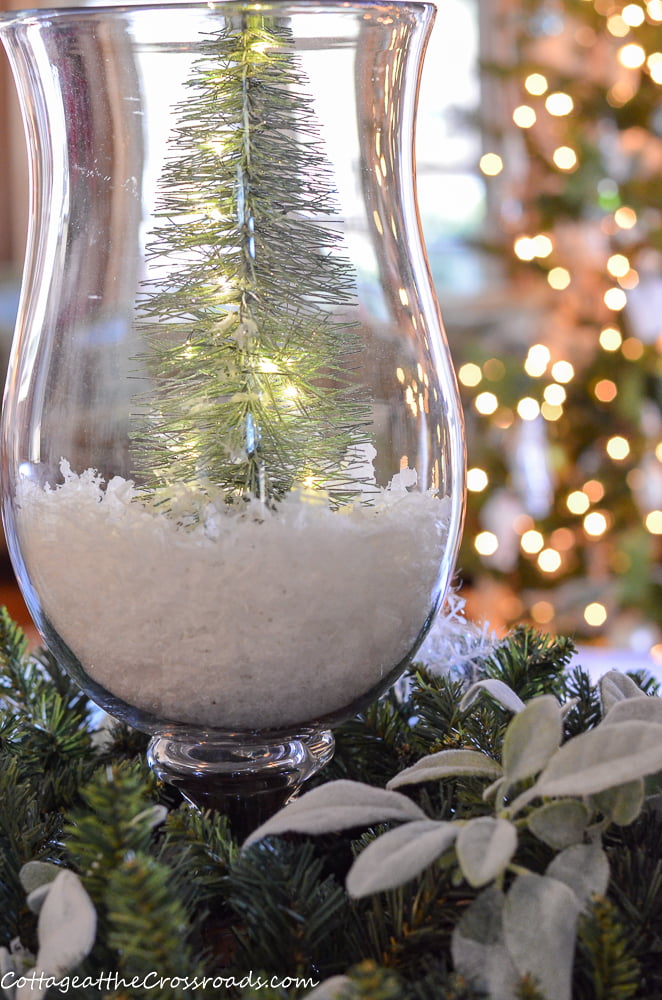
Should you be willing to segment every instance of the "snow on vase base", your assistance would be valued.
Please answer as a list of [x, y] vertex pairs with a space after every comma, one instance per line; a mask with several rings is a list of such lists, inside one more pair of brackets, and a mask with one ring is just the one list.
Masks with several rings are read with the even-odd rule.
[[413, 131], [421, 64], [435, 9], [428, 3], [315, 0], [249, 2], [77, 7], [0, 15], [0, 34], [13, 68], [26, 127], [32, 186], [28, 253], [2, 416], [3, 515], [8, 548], [28, 606], [54, 656], [108, 712], [154, 736], [147, 756], [154, 770], [196, 803], [232, 811], [243, 829], [258, 822], [331, 757], [332, 727], [382, 692], [407, 665], [446, 591], [458, 548], [464, 504], [464, 445], [457, 387], [422, 245], [413, 184]]
[[42, 614], [85, 674], [99, 689], [96, 699], [111, 710], [115, 698], [132, 707], [134, 724], [149, 731], [168, 726], [208, 731], [292, 731], [301, 726], [341, 719], [357, 711], [394, 677], [415, 648], [439, 598], [439, 568], [447, 541], [450, 504], [430, 494], [408, 493], [399, 474], [376, 502], [335, 511], [306, 493], [289, 495], [276, 513], [252, 503], [241, 514], [220, 507], [209, 511], [206, 520], [188, 528], [144, 503], [132, 483], [115, 476], [107, 485], [91, 470], [77, 476], [63, 462], [64, 482], [55, 488], [36, 486], [27, 478], [18, 483], [16, 522], [26, 572], [39, 597]]

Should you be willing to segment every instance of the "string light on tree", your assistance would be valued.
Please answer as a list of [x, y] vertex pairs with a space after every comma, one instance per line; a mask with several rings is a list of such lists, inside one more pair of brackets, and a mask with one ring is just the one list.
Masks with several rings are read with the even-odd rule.
[[[659, 86], [662, 82], [662, 48], [659, 40], [662, 0], [614, 4], [606, 0], [557, 0], [553, 16], [564, 47], [549, 43], [539, 26], [549, 13], [549, 2], [530, 0], [514, 28], [519, 63], [500, 65], [511, 103], [501, 122], [487, 122], [489, 136], [500, 135], [499, 196], [506, 190], [502, 251], [515, 278], [514, 299], [534, 304], [528, 316], [532, 338], [523, 358], [508, 361], [495, 399], [480, 393], [471, 409], [480, 414], [474, 464], [489, 475], [486, 488], [471, 495], [477, 512], [490, 503], [497, 485], [513, 490], [526, 512], [514, 517], [513, 529], [519, 537], [518, 563], [504, 576], [518, 595], [532, 593], [531, 619], [593, 635], [615, 629], [621, 609], [598, 597], [586, 611], [564, 593], [583, 575], [606, 586], [609, 573], [621, 573], [628, 583], [615, 589], [630, 600], [634, 615], [648, 615], [659, 624], [662, 647], [662, 591], [643, 555], [652, 537], [659, 538], [655, 512], [641, 514], [646, 476], [638, 464], [653, 447], [642, 423], [654, 428], [662, 413], [655, 387], [660, 365], [650, 336], [639, 333], [640, 318], [656, 315], [651, 277], [659, 272], [662, 220], [659, 212]], [[476, 343], [471, 359], [490, 381]], [[543, 501], [532, 485], [536, 479], [548, 491]], [[493, 575], [499, 575], [499, 563], [485, 558]], [[600, 74], [588, 53], [599, 53]], [[646, 393], [647, 402], [638, 407], [636, 393]], [[525, 525], [537, 502], [543, 505]]]

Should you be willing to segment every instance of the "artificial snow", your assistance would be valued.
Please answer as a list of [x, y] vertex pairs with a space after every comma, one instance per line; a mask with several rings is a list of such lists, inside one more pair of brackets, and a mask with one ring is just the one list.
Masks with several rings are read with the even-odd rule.
[[440, 567], [446, 542], [450, 507], [449, 500], [407, 489], [414, 474], [406, 470], [370, 505], [360, 503], [335, 511], [310, 492], [293, 493], [273, 512], [252, 501], [241, 510], [211, 503], [197, 523], [187, 525], [146, 502], [131, 482], [116, 476], [106, 483], [90, 469], [77, 476], [63, 461], [64, 482], [53, 488], [22, 479], [17, 490], [17, 527], [28, 576], [46, 618], [94, 682], [134, 708], [171, 721], [226, 730], [266, 730], [301, 726], [343, 710], [368, 693], [411, 652], [438, 597]]

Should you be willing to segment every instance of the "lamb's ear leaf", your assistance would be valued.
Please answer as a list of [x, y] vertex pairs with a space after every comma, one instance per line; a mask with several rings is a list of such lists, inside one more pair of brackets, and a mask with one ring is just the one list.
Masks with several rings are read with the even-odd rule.
[[480, 694], [488, 694], [503, 707], [514, 712], [519, 712], [526, 706], [516, 693], [516, 692], [502, 681], [492, 678], [488, 678], [475, 683], [468, 688], [460, 702], [460, 711], [466, 711]]
[[642, 697], [632, 697], [615, 702], [603, 718], [602, 725], [608, 725], [625, 721], [643, 721], [662, 725], [662, 699], [658, 696], [647, 696], [641, 692]]
[[31, 860], [24, 864], [19, 871], [19, 878], [24, 891], [29, 894], [41, 886], [53, 882], [59, 873], [63, 870], [61, 866], [46, 862]]
[[532, 700], [510, 721], [504, 736], [502, 762], [505, 775], [510, 785], [528, 778], [541, 771], [558, 748], [562, 738], [562, 709], [554, 695], [543, 695]]
[[527, 873], [517, 877], [508, 891], [504, 905], [503, 920], [505, 945], [520, 975], [530, 975], [546, 1000], [572, 1000], [572, 974], [576, 929], [580, 905], [574, 893], [565, 884], [551, 877]]
[[573, 844], [581, 842], [585, 831], [591, 820], [591, 811], [583, 802], [577, 799], [561, 799], [545, 803], [528, 815], [527, 820], [528, 827], [537, 838], [558, 851]]
[[645, 798], [645, 785], [643, 777], [609, 789], [590, 797], [590, 801], [594, 808], [606, 815], [616, 824], [622, 826], [627, 826], [635, 821], [642, 809]]
[[517, 831], [514, 825], [505, 819], [486, 816], [471, 819], [461, 828], [457, 838], [456, 847], [460, 869], [471, 886], [478, 887], [485, 885], [501, 874], [509, 863], [517, 847]]
[[515, 1000], [517, 987], [520, 978], [504, 944], [502, 920], [505, 894], [495, 886], [490, 886], [482, 891], [471, 903], [454, 928], [451, 941], [451, 953], [455, 971], [464, 977], [472, 988], [489, 997], [501, 1000]]
[[482, 777], [492, 779], [500, 777], [503, 772], [499, 763], [484, 753], [468, 749], [449, 749], [425, 756], [409, 767], [395, 775], [387, 784], [387, 789], [393, 789], [405, 785], [456, 777]]
[[378, 837], [363, 850], [355, 860], [347, 876], [346, 887], [349, 895], [356, 898], [399, 886], [416, 876], [448, 849], [454, 843], [459, 827], [458, 823], [425, 820], [406, 823]]
[[576, 736], [561, 746], [551, 758], [534, 785], [527, 793], [529, 800], [533, 795], [549, 797], [592, 795], [662, 770], [662, 726], [656, 723], [629, 720], [608, 725], [603, 722], [594, 729]]
[[359, 782], [343, 779], [322, 785], [306, 793], [286, 806], [254, 831], [243, 844], [243, 849], [268, 836], [290, 832], [314, 835], [391, 821], [402, 821], [426, 819], [425, 813], [407, 797], [397, 792], [381, 789]]
[[603, 710], [604, 715], [619, 701], [638, 697], [646, 697], [646, 695], [630, 677], [618, 671], [612, 670], [604, 674], [599, 681], [599, 692]]
[[95, 941], [97, 920], [93, 904], [77, 875], [70, 870], [62, 869], [50, 886], [41, 908], [38, 923], [39, 948], [36, 960], [36, 969], [50, 976], [63, 974], [76, 967], [90, 952]]
[[357, 995], [355, 987], [350, 978], [344, 975], [335, 975], [318, 984], [312, 991], [304, 996], [301, 1000], [353, 1000]]
[[600, 896], [606, 894], [610, 873], [607, 855], [598, 844], [577, 844], [569, 847], [559, 853], [547, 867], [546, 875], [562, 882], [570, 888], [577, 898], [579, 904], [583, 909], [595, 895]]

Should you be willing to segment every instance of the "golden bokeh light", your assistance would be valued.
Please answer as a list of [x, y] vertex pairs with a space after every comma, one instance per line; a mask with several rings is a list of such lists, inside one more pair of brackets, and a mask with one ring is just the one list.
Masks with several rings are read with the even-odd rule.
[[544, 75], [538, 72], [535, 72], [528, 75], [524, 81], [524, 86], [528, 93], [534, 96], [540, 96], [546, 92], [548, 88], [548, 80]]
[[652, 80], [658, 84], [662, 84], [662, 52], [654, 52], [649, 55], [646, 62], [647, 67]]
[[614, 213], [614, 220], [617, 226], [624, 230], [630, 230], [636, 225], [638, 220], [636, 212], [631, 208], [627, 206], [620, 206]]
[[542, 534], [536, 529], [527, 529], [522, 535], [520, 542], [521, 547], [523, 551], [529, 554], [536, 554], [540, 552], [544, 545], [544, 539]]
[[476, 550], [480, 555], [485, 556], [493, 555], [498, 550], [498, 538], [493, 532], [487, 531], [481, 531], [476, 537], [474, 541], [474, 546]]
[[555, 362], [551, 369], [551, 374], [556, 381], [563, 384], [567, 384], [573, 379], [575, 372], [573, 365], [569, 362], [565, 360], [560, 360]]
[[532, 238], [532, 242], [535, 256], [543, 259], [549, 256], [553, 250], [553, 243], [551, 238], [547, 234], [541, 233]]
[[620, 13], [614, 13], [608, 17], [606, 23], [607, 29], [612, 36], [618, 38], [626, 37], [630, 29]]
[[662, 510], [655, 510], [647, 513], [645, 520], [645, 527], [651, 534], [658, 535], [662, 535]]
[[513, 248], [516, 256], [521, 260], [526, 261], [531, 261], [536, 257], [535, 246], [533, 239], [527, 236], [521, 236], [516, 239]]
[[601, 627], [606, 621], [608, 616], [606, 606], [599, 602], [590, 602], [584, 609], [584, 619], [588, 625], [595, 627]]
[[545, 108], [550, 115], [557, 117], [562, 117], [571, 113], [574, 109], [574, 102], [572, 98], [568, 93], [562, 92], [555, 92], [548, 95], [545, 101]]
[[603, 513], [599, 511], [593, 511], [585, 515], [583, 522], [583, 528], [587, 535], [594, 538], [602, 536], [607, 530], [609, 525], [607, 516]]
[[570, 493], [566, 499], [566, 506], [571, 513], [578, 515], [584, 514], [588, 509], [590, 505], [590, 501], [589, 498], [585, 492], [580, 490], [575, 490]]
[[638, 4], [634, 3], [630, 3], [625, 6], [621, 12], [621, 15], [625, 23], [630, 27], [637, 27], [644, 23], [646, 15], [644, 9]]
[[627, 303], [627, 297], [625, 293], [621, 288], [614, 287], [609, 289], [604, 293], [603, 300], [606, 307], [611, 310], [618, 311], [624, 309]]
[[544, 548], [538, 555], [537, 563], [542, 572], [549, 573], [555, 573], [561, 568], [562, 562], [562, 558], [560, 554], [557, 550], [550, 548]]
[[481, 492], [487, 487], [489, 480], [487, 473], [482, 468], [474, 467], [467, 470], [466, 481], [467, 489], [472, 492]]
[[630, 453], [630, 445], [626, 438], [620, 435], [615, 435], [606, 442], [606, 451], [610, 458], [616, 461], [621, 461], [627, 458]]
[[643, 65], [646, 59], [646, 53], [642, 46], [637, 43], [628, 43], [620, 48], [617, 54], [618, 60], [625, 69], [638, 69]]
[[498, 406], [498, 400], [495, 394], [488, 391], [484, 391], [477, 396], [474, 402], [474, 406], [479, 413], [486, 416], [493, 414], [496, 410]]
[[551, 353], [545, 345], [539, 344], [534, 344], [529, 350], [524, 365], [524, 369], [527, 374], [532, 377], [540, 377], [544, 374], [551, 359]]
[[480, 158], [479, 165], [481, 172], [485, 175], [490, 177], [497, 176], [502, 172], [504, 165], [502, 157], [496, 153], [490, 152], [485, 154]]
[[525, 421], [531, 421], [536, 419], [540, 414], [540, 405], [536, 399], [527, 396], [520, 399], [517, 405], [517, 412], [520, 418]]
[[600, 332], [599, 339], [600, 346], [606, 351], [611, 352], [618, 350], [623, 342], [623, 338], [621, 332], [617, 329], [613, 327], [606, 327]]
[[520, 128], [525, 129], [531, 128], [536, 122], [537, 118], [535, 110], [530, 105], [520, 105], [513, 110], [512, 119], [515, 125]]
[[548, 271], [547, 280], [550, 286], [551, 287], [556, 290], [564, 290], [571, 284], [571, 276], [569, 271], [565, 267], [557, 266]]
[[576, 152], [573, 148], [566, 145], [558, 146], [553, 152], [552, 157], [553, 162], [560, 170], [567, 171], [573, 171], [578, 166], [578, 157]]
[[549, 422], [556, 422], [563, 416], [563, 405], [554, 405], [545, 401], [541, 404], [541, 414], [544, 419]]
[[474, 387], [478, 385], [482, 379], [482, 370], [478, 365], [472, 362], [467, 362], [460, 367], [458, 373], [458, 378], [461, 384], [467, 387]]
[[560, 406], [565, 402], [567, 394], [565, 388], [561, 385], [555, 382], [545, 387], [543, 394], [545, 401], [551, 406]]
[[617, 278], [625, 276], [630, 270], [631, 265], [629, 260], [624, 254], [614, 254], [607, 260], [607, 270], [612, 276]]

